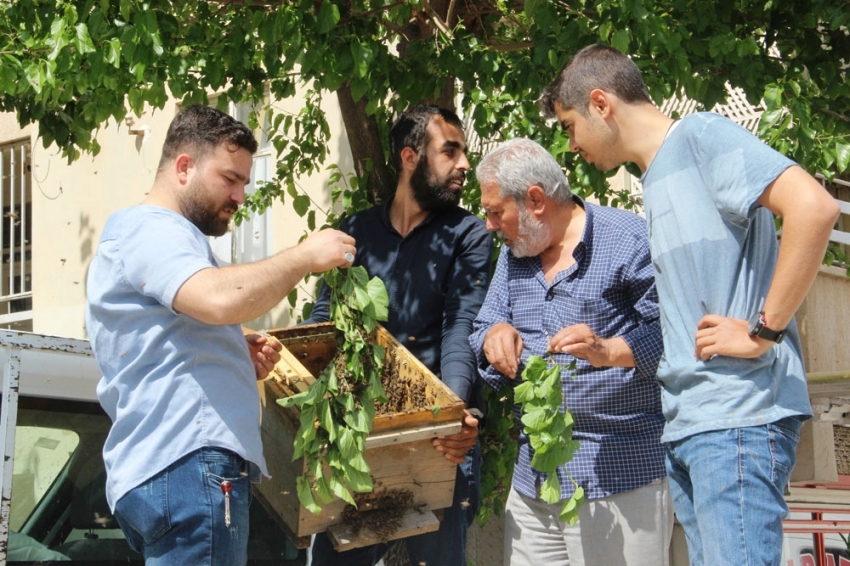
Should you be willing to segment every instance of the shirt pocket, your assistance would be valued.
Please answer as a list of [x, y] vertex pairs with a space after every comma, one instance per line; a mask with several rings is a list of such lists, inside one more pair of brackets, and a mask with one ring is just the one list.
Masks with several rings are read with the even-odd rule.
[[612, 316], [612, 311], [613, 307], [607, 299], [603, 298], [580, 298], [573, 301], [572, 307], [574, 312], [572, 316], [575, 320], [574, 324], [584, 324], [588, 326], [597, 334], [603, 332]]

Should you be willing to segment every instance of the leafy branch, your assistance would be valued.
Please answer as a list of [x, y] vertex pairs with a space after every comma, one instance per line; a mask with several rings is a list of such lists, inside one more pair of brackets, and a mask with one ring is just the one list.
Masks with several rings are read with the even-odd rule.
[[297, 478], [297, 492], [302, 505], [316, 515], [321, 512], [321, 504], [330, 502], [337, 497], [356, 507], [351, 492], [370, 492], [373, 488], [369, 467], [363, 456], [365, 441], [371, 431], [376, 401], [387, 402], [381, 380], [385, 348], [369, 340], [379, 321], [387, 320], [388, 297], [383, 282], [377, 278], [369, 279], [365, 268], [358, 266], [344, 270], [334, 269], [325, 274], [324, 278], [331, 290], [331, 319], [337, 331], [337, 352], [326, 368], [307, 391], [276, 401], [284, 407], [297, 406], [300, 410], [300, 427], [294, 442], [294, 460], [304, 457], [306, 472]]
[[479, 525], [484, 526], [494, 514], [499, 517], [504, 514], [506, 501], [508, 496], [518, 451], [518, 429], [512, 415], [513, 399], [513, 391], [510, 387], [498, 392], [489, 386], [484, 388], [487, 407], [487, 417], [484, 421], [484, 426], [480, 433], [483, 460], [481, 469], [480, 490], [481, 503], [476, 519]]
[[[572, 439], [573, 416], [567, 407], [562, 414], [563, 394], [561, 384], [562, 367], [536, 355], [530, 356], [522, 373], [523, 382], [514, 388], [514, 401], [522, 406], [522, 422], [534, 453], [531, 464], [535, 470], [548, 474], [540, 488], [540, 497], [549, 504], [561, 501], [561, 483], [556, 470], [570, 461], [579, 447], [579, 442]], [[572, 496], [564, 502], [559, 518], [573, 526], [578, 520], [578, 510], [584, 499], [584, 490], [570, 477], [575, 489]], [[575, 360], [566, 369], [575, 370]]]

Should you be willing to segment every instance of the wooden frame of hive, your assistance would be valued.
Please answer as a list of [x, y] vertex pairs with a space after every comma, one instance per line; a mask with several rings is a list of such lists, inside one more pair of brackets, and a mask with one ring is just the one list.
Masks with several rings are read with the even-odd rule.
[[[380, 325], [373, 334], [373, 339], [385, 348], [385, 364], [396, 364], [399, 377], [424, 381], [427, 394], [440, 409], [410, 407], [401, 412], [376, 417], [366, 443], [365, 458], [370, 467], [375, 493], [390, 489], [407, 489], [413, 493], [413, 506], [405, 515], [401, 528], [392, 535], [391, 539], [437, 530], [439, 523], [433, 512], [451, 506], [457, 467], [435, 450], [430, 442], [433, 438], [460, 432], [465, 404], [448, 387]], [[261, 426], [265, 456], [272, 479], [265, 478], [255, 486], [255, 496], [300, 548], [307, 547], [310, 534], [327, 531], [339, 551], [377, 542], [371, 532], [350, 533], [341, 522], [341, 514], [346, 504], [340, 498], [322, 506], [321, 514], [315, 515], [302, 506], [297, 497], [296, 478], [305, 472], [304, 458], [293, 462], [293, 441], [300, 425], [300, 413], [296, 407], [284, 409], [275, 400], [305, 390], [325, 368], [336, 352], [335, 330], [332, 324], [326, 323], [267, 331], [283, 344], [282, 359], [268, 378], [259, 384], [263, 405]]]

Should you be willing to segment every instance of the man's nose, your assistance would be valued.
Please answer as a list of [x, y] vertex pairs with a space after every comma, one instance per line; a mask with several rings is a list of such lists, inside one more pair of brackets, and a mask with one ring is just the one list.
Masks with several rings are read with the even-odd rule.
[[241, 185], [236, 188], [231, 194], [231, 199], [239, 205], [244, 204], [245, 200], [245, 185]]
[[466, 154], [463, 154], [457, 163], [456, 168], [463, 171], [470, 171], [471, 167]]

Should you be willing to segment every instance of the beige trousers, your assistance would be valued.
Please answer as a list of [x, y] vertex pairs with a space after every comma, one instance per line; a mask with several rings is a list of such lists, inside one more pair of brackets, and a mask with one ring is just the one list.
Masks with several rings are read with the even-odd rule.
[[579, 522], [572, 527], [558, 519], [562, 503], [551, 504], [525, 497], [511, 488], [506, 507], [505, 548], [504, 566], [669, 566], [669, 549], [673, 526], [673, 509], [667, 479], [665, 478], [637, 489], [597, 500], [585, 500], [579, 512]]

